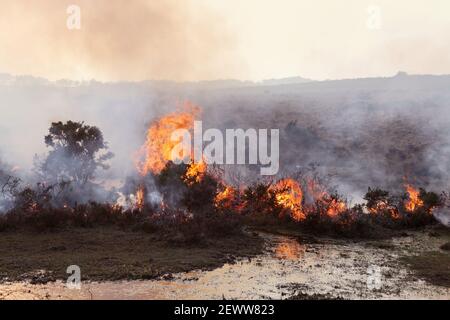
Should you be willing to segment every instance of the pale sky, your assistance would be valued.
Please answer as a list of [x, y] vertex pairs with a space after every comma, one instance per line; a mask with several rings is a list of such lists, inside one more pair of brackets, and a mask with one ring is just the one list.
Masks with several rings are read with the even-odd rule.
[[[400, 70], [415, 74], [450, 74], [450, 0], [341, 0], [317, 0], [313, 1], [291, 0], [90, 0], [0, 0], [0, 72], [41, 76], [52, 80], [63, 78], [79, 80], [96, 79], [102, 81], [156, 79], [179, 80], [206, 80], [232, 78], [244, 80], [256, 80], [294, 76], [300, 76], [319, 80], [392, 75]], [[66, 27], [67, 7], [71, 4], [79, 5], [81, 12], [81, 30], [70, 30]]]

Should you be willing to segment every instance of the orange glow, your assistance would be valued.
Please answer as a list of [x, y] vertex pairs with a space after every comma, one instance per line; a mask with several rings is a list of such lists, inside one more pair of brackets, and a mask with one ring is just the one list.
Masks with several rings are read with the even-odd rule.
[[392, 219], [397, 220], [401, 218], [400, 214], [396, 208], [394, 208], [390, 207], [387, 203], [382, 202], [378, 202], [375, 207], [371, 208], [368, 208], [369, 213], [375, 215], [380, 213], [381, 212], [388, 212]]
[[338, 200], [334, 199], [333, 198], [329, 204], [329, 207], [327, 211], [327, 213], [330, 217], [334, 217], [345, 211], [347, 208], [345, 202]]
[[142, 210], [144, 206], [144, 202], [145, 196], [144, 188], [142, 186], [137, 190], [136, 195], [136, 209]]
[[29, 211], [34, 212], [38, 212], [39, 210], [39, 206], [37, 202], [32, 202], [29, 206]]
[[310, 178], [307, 182], [307, 189], [308, 193], [312, 198], [314, 202], [319, 202], [323, 203], [328, 204], [327, 215], [331, 217], [335, 217], [340, 214], [344, 212], [347, 208], [347, 206], [345, 202], [337, 199], [331, 198], [322, 186], [316, 181]]
[[409, 197], [409, 200], [406, 202], [405, 207], [407, 211], [412, 212], [421, 207], [424, 205], [423, 201], [421, 200], [419, 196], [420, 194], [419, 190], [416, 189], [412, 186], [408, 184], [405, 186]]
[[207, 164], [202, 160], [202, 161], [198, 163], [192, 162], [188, 167], [183, 180], [189, 184], [191, 184], [194, 182], [201, 182], [206, 172], [207, 168]]
[[275, 249], [275, 254], [277, 258], [287, 260], [297, 260], [301, 258], [303, 256], [305, 248], [298, 243], [298, 242], [294, 240], [290, 241], [291, 240], [287, 240], [285, 241], [280, 243]]
[[231, 208], [236, 198], [236, 191], [233, 187], [229, 186], [225, 186], [227, 187], [222, 191], [217, 194], [215, 198], [215, 206], [218, 207], [227, 208]]
[[289, 179], [282, 179], [276, 184], [272, 187], [276, 192], [276, 199], [278, 204], [291, 211], [292, 218], [297, 221], [305, 220], [305, 215], [302, 209], [303, 193], [299, 184], [295, 180], [287, 178]]
[[180, 141], [172, 141], [171, 136], [174, 131], [180, 129], [193, 130], [194, 121], [200, 110], [199, 108], [187, 102], [184, 107], [187, 111], [179, 112], [175, 112], [167, 115], [153, 122], [147, 132], [146, 141], [137, 153], [135, 162], [139, 173], [144, 176], [151, 172], [157, 174], [163, 169], [168, 161], [182, 160], [181, 157], [177, 159], [173, 159], [172, 151], [174, 148]]

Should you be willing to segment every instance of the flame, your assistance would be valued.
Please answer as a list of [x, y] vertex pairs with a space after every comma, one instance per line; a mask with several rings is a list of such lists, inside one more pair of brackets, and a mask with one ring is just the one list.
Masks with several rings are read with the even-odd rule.
[[313, 179], [309, 179], [306, 184], [308, 193], [314, 202], [318, 202], [325, 203], [328, 207], [327, 211], [327, 215], [331, 217], [335, 217], [340, 214], [344, 212], [347, 208], [346, 202], [331, 197], [319, 183]]
[[299, 184], [293, 179], [288, 178], [281, 180], [272, 187], [276, 192], [276, 199], [278, 204], [291, 211], [291, 215], [294, 220], [299, 221], [305, 219], [305, 215], [302, 209], [303, 192]]
[[381, 212], [388, 212], [392, 219], [397, 220], [398, 220], [401, 218], [400, 214], [396, 208], [390, 207], [387, 203], [379, 201], [376, 205], [376, 206], [372, 208], [368, 208], [368, 212], [373, 215], [376, 215], [380, 213]]
[[406, 185], [405, 185], [409, 198], [410, 199], [406, 202], [405, 207], [407, 211], [412, 212], [421, 207], [425, 204], [423, 202], [420, 198], [420, 191], [416, 189], [412, 186], [408, 184]]
[[135, 205], [136, 209], [141, 210], [143, 209], [144, 205], [145, 194], [144, 189], [142, 186], [140, 186], [136, 193], [136, 201]]
[[122, 193], [123, 192], [118, 192], [118, 197], [115, 204], [112, 206], [116, 209], [122, 208], [126, 210], [141, 210], [144, 208], [145, 200], [145, 189], [143, 186], [139, 186], [135, 194], [131, 194], [127, 196]]
[[335, 217], [346, 210], [347, 208], [346, 203], [342, 201], [336, 199], [332, 199], [330, 203], [329, 202], [329, 207], [327, 211], [328, 216], [333, 217]]
[[217, 206], [222, 203], [226, 202], [230, 202], [233, 198], [233, 196], [235, 192], [234, 188], [230, 187], [232, 186], [227, 186], [224, 190], [220, 192], [216, 195], [215, 200], [216, 206]]
[[222, 191], [217, 194], [214, 201], [216, 207], [229, 208], [231, 208], [236, 198], [237, 191], [232, 187], [230, 186], [226, 186], [226, 188]]
[[180, 112], [175, 112], [167, 115], [153, 122], [147, 131], [146, 142], [139, 150], [136, 155], [136, 166], [140, 174], [144, 176], [151, 172], [157, 174], [163, 169], [168, 161], [183, 160], [179, 154], [180, 158], [176, 159], [173, 158], [172, 151], [179, 141], [171, 141], [171, 135], [175, 130], [180, 129], [193, 130], [194, 120], [200, 110], [199, 108], [186, 102], [185, 107], [186, 111]]
[[183, 179], [186, 183], [191, 184], [195, 182], [201, 182], [206, 172], [207, 168], [207, 165], [203, 160], [197, 163], [193, 162], [188, 166], [188, 167]]
[[31, 212], [38, 212], [39, 210], [39, 206], [37, 202], [32, 202], [29, 206], [28, 210]]

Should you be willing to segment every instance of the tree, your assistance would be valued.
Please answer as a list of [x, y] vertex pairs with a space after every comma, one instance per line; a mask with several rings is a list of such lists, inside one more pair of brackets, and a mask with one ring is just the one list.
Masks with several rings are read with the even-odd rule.
[[52, 123], [49, 129], [49, 133], [45, 138], [45, 144], [51, 149], [46, 158], [38, 166], [38, 171], [47, 183], [51, 183], [65, 181], [69, 181], [76, 186], [80, 187], [85, 185], [89, 182], [93, 182], [97, 168], [108, 169], [106, 161], [112, 158], [113, 154], [107, 151], [108, 147], [107, 143], [104, 141], [102, 132], [97, 127], [86, 125], [82, 122], [67, 121], [66, 123], [58, 122]]
[[386, 208], [392, 204], [392, 202], [389, 195], [389, 192], [379, 188], [375, 188], [373, 189], [369, 187], [367, 192], [363, 198], [363, 199], [367, 201], [366, 205], [368, 209], [377, 210], [381, 207], [382, 208]]

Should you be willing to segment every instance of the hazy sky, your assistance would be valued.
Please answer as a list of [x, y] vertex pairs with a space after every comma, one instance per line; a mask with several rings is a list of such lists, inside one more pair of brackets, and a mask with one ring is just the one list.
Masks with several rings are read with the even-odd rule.
[[[345, 0], [341, 1], [329, 0], [302, 1], [298, 0], [75, 0], [0, 0], [0, 71], [15, 74], [28, 74], [54, 79], [95, 79], [105, 81], [150, 79], [195, 80], [234, 78], [255, 80], [293, 76], [301, 76], [316, 79], [328, 79], [391, 75], [401, 70], [411, 73], [428, 73], [435, 74], [450, 73], [450, 0]], [[81, 8], [81, 30], [70, 30], [66, 27], [67, 7], [73, 3]]]

